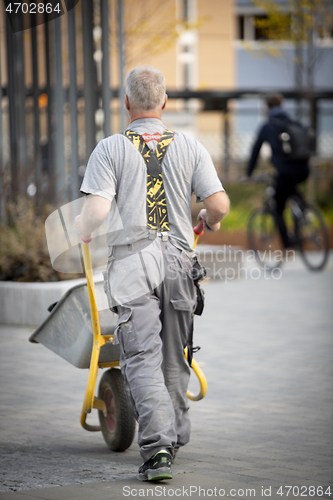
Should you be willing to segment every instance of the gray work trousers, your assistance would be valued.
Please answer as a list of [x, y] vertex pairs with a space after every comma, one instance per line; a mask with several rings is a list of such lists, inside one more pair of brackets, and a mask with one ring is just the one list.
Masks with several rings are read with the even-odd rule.
[[[109, 299], [112, 307], [116, 307], [119, 317], [115, 333], [121, 348], [120, 365], [127, 394], [139, 426], [138, 433], [138, 442], [142, 459], [146, 461], [161, 449], [168, 449], [172, 455], [175, 447], [184, 446], [189, 440], [190, 432], [189, 407], [186, 395], [191, 371], [184, 356], [184, 349], [188, 336], [196, 303], [196, 290], [191, 276], [192, 260], [186, 253], [172, 245], [169, 241], [164, 242], [158, 237], [144, 248], [132, 246], [114, 247], [113, 254], [109, 262], [107, 274], [111, 293]], [[141, 242], [141, 246], [147, 245], [146, 241]]]

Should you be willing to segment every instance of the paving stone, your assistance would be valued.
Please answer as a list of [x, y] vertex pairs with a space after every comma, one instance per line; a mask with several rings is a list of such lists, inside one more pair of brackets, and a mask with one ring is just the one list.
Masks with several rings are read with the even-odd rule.
[[[217, 280], [205, 283], [206, 307], [203, 316], [195, 319], [195, 343], [203, 347], [196, 355], [208, 380], [208, 393], [201, 402], [190, 402], [192, 425], [191, 441], [178, 455], [174, 467], [175, 475], [168, 488], [187, 485], [246, 488], [254, 485], [259, 498], [263, 498], [259, 488], [289, 484], [293, 486], [332, 486], [333, 472], [333, 362], [332, 309], [333, 274], [331, 258], [329, 267], [322, 273], [311, 273], [297, 263], [285, 266], [281, 279], [241, 279], [228, 282]], [[123, 486], [144, 487], [135, 478], [140, 461], [136, 439], [125, 453], [110, 453], [99, 433], [88, 433], [81, 428], [79, 420], [88, 372], [75, 368], [42, 346], [30, 344], [27, 339], [32, 332], [31, 328], [2, 325], [0, 329], [0, 443], [0, 500], [64, 499], [107, 498], [124, 498]], [[97, 423], [97, 412], [88, 417], [91, 423]], [[196, 393], [197, 383], [193, 379], [191, 386]], [[271, 498], [282, 499], [273, 490]]]

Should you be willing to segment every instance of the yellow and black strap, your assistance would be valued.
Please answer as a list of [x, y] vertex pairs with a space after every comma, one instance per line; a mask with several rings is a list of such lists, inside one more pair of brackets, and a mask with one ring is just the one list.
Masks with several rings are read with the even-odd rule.
[[157, 146], [154, 152], [151, 150], [140, 135], [128, 129], [122, 134], [129, 139], [140, 153], [145, 161], [147, 169], [147, 224], [149, 228], [161, 231], [170, 231], [168, 216], [166, 196], [163, 183], [162, 171], [161, 166], [168, 147], [172, 141], [174, 136], [174, 132], [166, 129], [163, 133]]

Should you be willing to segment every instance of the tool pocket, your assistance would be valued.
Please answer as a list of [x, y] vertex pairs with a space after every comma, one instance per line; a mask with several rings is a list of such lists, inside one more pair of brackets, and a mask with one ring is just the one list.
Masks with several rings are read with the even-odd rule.
[[192, 312], [194, 307], [194, 301], [190, 299], [170, 299], [171, 304], [172, 304], [174, 309], [177, 310], [184, 311], [188, 311]]
[[206, 269], [201, 265], [196, 257], [194, 257], [193, 261], [192, 274], [192, 278], [194, 282], [196, 289], [196, 307], [194, 311], [194, 315], [201, 315], [204, 309], [204, 299], [205, 299], [203, 290], [200, 286], [200, 282], [206, 277]]
[[204, 291], [200, 286], [201, 285], [197, 282], [194, 282], [196, 289], [196, 306], [194, 312], [195, 315], [202, 315], [202, 313], [204, 309], [204, 304], [205, 300]]
[[[126, 308], [122, 306], [118, 306], [118, 310], [119, 314], [118, 320], [116, 328], [114, 332], [115, 343], [119, 343], [123, 354], [124, 358], [126, 358], [131, 355], [131, 352], [138, 350], [138, 344], [135, 333], [130, 320], [132, 315], [132, 311], [130, 308]], [[122, 366], [122, 363], [119, 364]]]
[[195, 287], [193, 286], [192, 269], [192, 259], [188, 257], [185, 253], [177, 249], [171, 249], [170, 254], [168, 257], [167, 273], [170, 289], [170, 300], [173, 305], [174, 309], [193, 312], [196, 305], [196, 296]]

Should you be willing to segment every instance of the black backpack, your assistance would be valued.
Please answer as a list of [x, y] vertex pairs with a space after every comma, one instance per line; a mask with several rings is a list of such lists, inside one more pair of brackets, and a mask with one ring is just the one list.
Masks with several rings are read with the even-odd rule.
[[282, 120], [274, 119], [272, 121], [277, 128], [279, 145], [280, 143], [281, 152], [285, 159], [292, 161], [308, 160], [314, 152], [314, 133], [313, 129], [304, 127], [302, 124], [297, 121], [289, 120]]

